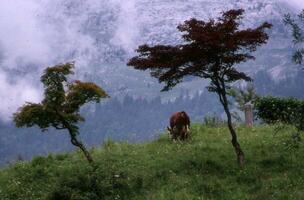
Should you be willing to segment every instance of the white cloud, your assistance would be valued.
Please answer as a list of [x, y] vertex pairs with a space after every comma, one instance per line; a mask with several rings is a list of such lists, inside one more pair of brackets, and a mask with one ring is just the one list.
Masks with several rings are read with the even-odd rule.
[[304, 0], [283, 0], [292, 6], [296, 9], [299, 10], [304, 9]]
[[39, 10], [41, 9], [38, 4], [33, 1], [26, 1], [18, 0], [12, 1], [6, 0], [2, 0], [0, 4], [0, 39], [1, 49], [4, 53], [5, 60], [2, 64], [7, 68], [13, 68], [17, 67], [19, 61], [25, 59], [29, 61], [41, 63], [45, 63], [48, 59], [45, 55], [50, 55], [50, 50], [45, 41], [44, 36], [39, 27], [36, 16], [39, 14]]
[[0, 67], [0, 119], [5, 120], [11, 118], [11, 114], [21, 105], [26, 101], [39, 101], [42, 92], [39, 86], [39, 79], [42, 71], [46, 66], [50, 66], [62, 62], [75, 60], [78, 66], [86, 66], [93, 55], [97, 54], [93, 39], [80, 31], [81, 27], [86, 19], [85, 14], [69, 17], [65, 10], [66, 8], [62, 1], [56, 0], [49, 1], [27, 0], [28, 1], [20, 0], [1, 0], [0, 5], [0, 54], [1, 58]]
[[23, 104], [27, 101], [32, 100], [30, 101], [38, 102], [41, 98], [40, 94], [34, 85], [30, 84], [25, 80], [27, 79], [21, 79], [14, 83], [10, 83], [10, 82], [2, 71], [0, 69], [0, 99], [1, 97], [0, 114], [1, 120], [6, 121], [10, 121], [12, 117], [13, 116], [7, 114], [13, 112], [11, 111], [15, 111], [18, 106]]
[[126, 50], [134, 49], [134, 42], [137, 36], [136, 11], [135, 5], [136, 0], [109, 0], [107, 1], [97, 0], [2, 0], [0, 2], [0, 74], [0, 120], [9, 119], [12, 113], [21, 105], [26, 101], [40, 101], [42, 92], [39, 80], [43, 69], [48, 66], [67, 61], [76, 61], [77, 69], [82, 72], [89, 71], [87, 67], [93, 59], [102, 59], [100, 48], [96, 44], [96, 39], [91, 35], [87, 34], [85, 28], [90, 17], [103, 11], [108, 12], [109, 8], [116, 8], [118, 17], [111, 26], [115, 27], [115, 31], [112, 33], [113, 37], [109, 42], [115, 45], [119, 45]]
[[123, 1], [119, 1], [115, 1], [120, 4], [120, 8], [121, 8], [119, 15], [118, 22], [119, 26], [118, 26], [112, 42], [117, 45], [121, 45], [125, 50], [133, 52], [137, 44], [135, 42], [138, 37], [139, 30], [138, 29], [137, 18], [136, 1], [134, 0]]

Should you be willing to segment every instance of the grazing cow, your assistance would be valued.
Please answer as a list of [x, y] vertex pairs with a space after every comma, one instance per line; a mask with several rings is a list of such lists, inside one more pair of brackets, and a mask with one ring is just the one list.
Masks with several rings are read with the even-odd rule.
[[169, 132], [169, 134], [173, 140], [175, 140], [179, 138], [180, 140], [184, 140], [190, 137], [190, 119], [186, 112], [182, 111], [181, 112], [177, 112], [173, 114], [172, 115], [170, 118], [170, 127], [166, 127]]

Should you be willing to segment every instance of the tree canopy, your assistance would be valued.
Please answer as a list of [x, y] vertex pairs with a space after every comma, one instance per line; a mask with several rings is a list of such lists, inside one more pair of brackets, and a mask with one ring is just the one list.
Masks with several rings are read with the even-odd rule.
[[202, 78], [208, 78], [212, 80], [211, 84], [208, 88], [212, 91], [216, 90], [214, 77], [218, 77], [229, 83], [240, 79], [248, 81], [251, 80], [246, 74], [237, 70], [234, 65], [240, 63], [248, 61], [255, 58], [250, 53], [256, 50], [257, 46], [266, 43], [268, 36], [265, 32], [265, 29], [270, 28], [272, 24], [265, 23], [254, 29], [249, 28], [239, 31], [240, 21], [243, 17], [244, 10], [240, 9], [238, 10], [232, 10], [222, 13], [218, 20], [212, 19], [208, 21], [203, 21], [193, 18], [178, 26], [178, 30], [183, 33], [182, 37], [184, 41], [182, 44], [172, 45], [162, 45], [150, 46], [146, 44], [140, 46], [137, 50], [139, 55], [129, 60], [128, 65], [132, 66], [136, 69], [141, 70], [145, 70], [150, 69], [152, 77], [158, 78], [159, 82], [164, 82], [165, 84], [163, 91], [169, 90], [182, 81], [185, 76], [194, 76]]
[[245, 89], [233, 87], [229, 91], [229, 95], [232, 96], [237, 104], [237, 108], [242, 111], [246, 110], [245, 109], [246, 104], [248, 104], [249, 103], [254, 105], [254, 102], [257, 100], [258, 96], [255, 90], [255, 88], [253, 84], [252, 83], [248, 83]]
[[235, 65], [255, 58], [251, 53], [256, 51], [257, 47], [267, 42], [268, 36], [265, 30], [273, 26], [266, 22], [255, 28], [248, 28], [241, 30], [240, 25], [244, 12], [243, 8], [237, 10], [230, 10], [223, 12], [221, 16], [216, 19], [211, 19], [204, 21], [193, 18], [184, 22], [177, 27], [179, 31], [183, 33], [181, 38], [184, 40], [181, 44], [173, 45], [162, 45], [150, 46], [146, 44], [139, 46], [137, 52], [140, 54], [130, 59], [128, 65], [140, 70], [150, 70], [151, 76], [157, 78], [160, 83], [166, 83], [162, 91], [167, 91], [171, 89], [179, 83], [182, 82], [184, 77], [189, 76], [193, 76], [210, 80], [208, 90], [217, 94], [227, 116], [228, 122], [228, 126], [232, 136], [232, 143], [235, 149], [240, 166], [244, 165], [244, 155], [238, 143], [236, 133], [232, 125], [231, 116], [228, 104], [227, 95], [227, 90], [230, 89], [230, 83], [241, 80], [248, 81], [252, 79], [246, 74], [238, 70]]
[[[79, 129], [78, 124], [80, 121], [84, 121], [84, 119], [80, 114], [80, 107], [89, 102], [99, 102], [103, 98], [109, 97], [105, 91], [94, 83], [88, 82], [84, 82], [77, 80], [72, 82], [68, 82], [67, 76], [73, 74], [74, 63], [67, 63], [63, 64], [60, 64], [53, 67], [48, 67], [46, 69], [41, 77], [41, 81], [44, 86], [44, 98], [41, 103], [27, 103], [20, 108], [14, 115], [14, 121], [17, 127], [31, 127], [36, 125], [44, 131], [53, 126], [56, 129], [65, 129], [69, 131], [72, 144], [82, 149], [86, 155], [88, 153], [82, 143], [78, 141], [76, 136], [79, 134], [78, 129]], [[92, 159], [87, 157], [89, 161]]]

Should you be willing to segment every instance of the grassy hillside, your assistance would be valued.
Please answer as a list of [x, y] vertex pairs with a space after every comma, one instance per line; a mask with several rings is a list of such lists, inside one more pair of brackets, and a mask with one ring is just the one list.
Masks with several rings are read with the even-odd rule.
[[202, 200], [211, 199], [304, 199], [304, 148], [301, 144], [297, 149], [291, 139], [291, 135], [294, 130], [289, 127], [274, 135], [274, 127], [264, 126], [249, 129], [242, 127], [237, 128], [240, 142], [247, 157], [247, 164], [244, 170], [240, 170], [237, 166], [233, 149], [230, 143], [230, 136], [226, 127], [209, 127], [196, 125], [192, 129], [194, 138], [190, 142], [172, 144], [165, 135], [158, 140], [150, 143], [138, 144], [116, 143], [109, 141], [104, 144], [102, 148], [91, 149], [96, 162], [97, 167], [95, 171], [88, 165], [80, 152], [42, 157], [38, 157], [29, 162], [19, 162], [0, 172], [0, 199], [26, 200], [31, 199], [54, 199], [59, 200], [76, 199], [83, 200], [106, 199], [130, 199], [134, 200], [149, 199], [161, 200], [190, 199]]

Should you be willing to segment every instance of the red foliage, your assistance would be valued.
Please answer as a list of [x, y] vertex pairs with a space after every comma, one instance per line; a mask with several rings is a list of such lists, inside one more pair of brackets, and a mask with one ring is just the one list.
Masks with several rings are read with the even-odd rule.
[[231, 82], [242, 79], [247, 81], [251, 79], [242, 72], [238, 72], [233, 65], [255, 58], [250, 53], [256, 50], [257, 46], [264, 44], [268, 39], [268, 34], [264, 31], [273, 25], [266, 22], [254, 29], [248, 28], [243, 30], [239, 30], [240, 23], [244, 10], [240, 9], [238, 10], [230, 10], [221, 14], [223, 15], [216, 20], [212, 19], [208, 21], [201, 21], [194, 18], [186, 21], [177, 27], [179, 31], [183, 32], [182, 38], [185, 40], [185, 43], [173, 46], [171, 45], [158, 45], [154, 46], [144, 45], [140, 46], [137, 50], [139, 55], [130, 59], [128, 65], [140, 70], [151, 70], [151, 76], [158, 78], [159, 82], [167, 83], [163, 90], [169, 90], [181, 81], [184, 76], [195, 76], [203, 78], [209, 78], [213, 79], [215, 74], [227, 82]]

